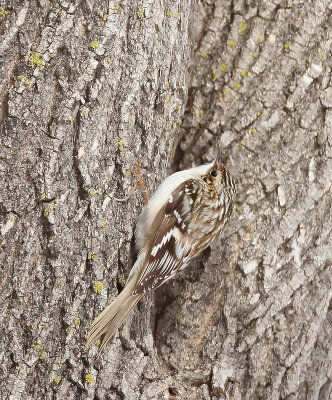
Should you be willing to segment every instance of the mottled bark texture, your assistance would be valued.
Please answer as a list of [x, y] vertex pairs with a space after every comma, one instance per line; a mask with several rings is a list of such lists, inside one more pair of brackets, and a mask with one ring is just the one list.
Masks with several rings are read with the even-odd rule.
[[[0, 3], [1, 63], [1, 186], [0, 399], [121, 399], [126, 400], [169, 399], [329, 399], [331, 395], [331, 308], [331, 188], [332, 170], [331, 1], [306, 1], [145, 0], [123, 1], [80, 0], [66, 1], [13, 1]], [[202, 257], [173, 281], [146, 297], [128, 318], [102, 356], [96, 359], [96, 347], [89, 351], [83, 347], [90, 322], [122, 288], [134, 257], [130, 249], [136, 220], [143, 203], [138, 194], [121, 204], [113, 197], [125, 197], [135, 183], [134, 165], [139, 160], [150, 194], [169, 172], [213, 159], [217, 139], [221, 143], [226, 164], [239, 184], [236, 210], [224, 233]]]

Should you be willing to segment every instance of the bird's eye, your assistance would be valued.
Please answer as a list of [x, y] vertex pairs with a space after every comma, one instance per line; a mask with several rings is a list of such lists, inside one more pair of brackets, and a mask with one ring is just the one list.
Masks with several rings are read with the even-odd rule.
[[216, 177], [217, 175], [217, 171], [216, 170], [212, 170], [210, 173], [211, 176]]

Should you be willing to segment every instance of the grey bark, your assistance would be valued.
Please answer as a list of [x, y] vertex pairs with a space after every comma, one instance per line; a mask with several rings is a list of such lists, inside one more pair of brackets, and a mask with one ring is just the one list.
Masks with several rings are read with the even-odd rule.
[[[271, 0], [247, 2], [171, 0], [157, 1], [38, 1], [1, 2], [1, 181], [0, 202], [1, 234], [0, 399], [21, 399], [327, 399], [331, 398], [331, 231], [332, 227], [331, 198], [332, 161], [331, 4], [326, 0], [311, 2]], [[218, 139], [222, 145], [225, 162], [238, 183], [237, 209], [221, 237], [194, 263], [176, 279], [145, 298], [126, 321], [101, 357], [96, 358], [96, 347], [89, 351], [84, 346], [87, 330], [93, 318], [120, 292], [132, 264], [131, 242], [142, 201], [138, 194], [123, 204], [113, 198], [125, 197], [135, 183], [133, 168], [138, 160], [150, 194], [171, 171], [212, 160]]]

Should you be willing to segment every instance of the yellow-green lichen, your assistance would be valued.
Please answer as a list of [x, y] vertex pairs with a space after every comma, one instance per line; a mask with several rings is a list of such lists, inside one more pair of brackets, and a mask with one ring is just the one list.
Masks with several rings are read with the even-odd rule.
[[[240, 206], [236, 206], [236, 212], [241, 215], [242, 213], [243, 215], [244, 211]], [[242, 144], [241, 142], [240, 144]]]
[[8, 13], [6, 9], [2, 7], [0, 7], [0, 17], [3, 17], [4, 18]]
[[212, 81], [215, 81], [217, 78], [217, 73], [214, 69], [213, 71], [212, 69], [211, 76]]
[[228, 67], [227, 64], [223, 63], [221, 63], [220, 65], [220, 69], [223, 73], [224, 72], [226, 71]]
[[40, 352], [39, 356], [39, 360], [43, 361], [46, 359], [47, 353], [45, 351], [41, 351], [43, 352]]
[[28, 62], [31, 68], [35, 68], [38, 67], [40, 71], [44, 69], [44, 63], [43, 56], [41, 53], [34, 51], [30, 53], [30, 56]]
[[70, 116], [68, 118], [67, 116], [66, 122], [69, 124], [73, 124], [74, 122], [74, 118]]
[[165, 14], [167, 17], [171, 17], [172, 15], [171, 11], [170, 10], [166, 10]]
[[98, 48], [100, 44], [99, 40], [96, 39], [96, 40], [91, 41], [89, 45], [89, 47], [93, 49], [97, 49]]
[[53, 210], [59, 206], [55, 203], [53, 204], [52, 204], [49, 206], [44, 208], [43, 213], [43, 214], [46, 218], [50, 213]]
[[117, 10], [119, 10], [123, 7], [122, 6], [120, 2], [115, 2], [114, 4], [114, 8]]
[[138, 8], [136, 12], [138, 18], [141, 19], [144, 17], [144, 9], [142, 8]]
[[181, 15], [177, 12], [173, 14], [173, 18], [177, 18]]
[[231, 41], [227, 41], [227, 46], [234, 48], [237, 46], [237, 42], [233, 41], [229, 40]]
[[99, 257], [95, 254], [91, 252], [89, 252], [87, 258], [88, 260], [92, 261], [96, 261], [98, 258]]
[[202, 118], [203, 118], [205, 114], [205, 110], [204, 109], [200, 109], [199, 112], [199, 117]]
[[257, 36], [257, 38], [259, 41], [263, 41], [264, 40], [264, 36], [260, 34]]
[[97, 195], [101, 194], [100, 193], [98, 190], [90, 189], [88, 191], [89, 196], [92, 196], [90, 197]]
[[99, 234], [101, 234], [101, 235], [105, 233], [105, 229], [106, 223], [105, 221], [102, 221], [99, 226]]
[[233, 87], [235, 90], [240, 88], [243, 86], [239, 83], [234, 83]]
[[257, 112], [256, 115], [258, 117], [260, 117], [262, 114], [262, 112]]
[[56, 375], [53, 380], [55, 384], [59, 384], [61, 382], [62, 378], [60, 376]]
[[228, 93], [228, 90], [226, 89], [225, 88], [222, 92], [225, 97]]
[[256, 133], [256, 128], [251, 128], [250, 131], [253, 135], [254, 134]]
[[80, 318], [75, 318], [73, 321], [74, 325], [79, 326], [81, 322]]
[[32, 344], [32, 346], [31, 346], [33, 349], [38, 351], [42, 349], [43, 346], [41, 342], [39, 341], [35, 342], [37, 343]]
[[244, 71], [240, 71], [242, 72], [240, 73], [242, 77], [244, 77], [248, 74], [249, 70], [242, 70]]
[[285, 49], [289, 49], [290, 48], [290, 44], [289, 43], [285, 43], [284, 46]]
[[127, 281], [127, 280], [128, 279], [124, 278], [120, 280], [121, 285], [124, 287]]
[[71, 328], [69, 327], [68, 326], [65, 330], [65, 331], [68, 336], [71, 332]]
[[101, 345], [101, 340], [98, 339], [95, 343], [98, 347], [99, 346]]
[[102, 294], [101, 293], [104, 288], [104, 284], [101, 281], [97, 281], [93, 286], [93, 291], [98, 294]]
[[124, 154], [126, 150], [127, 144], [125, 141], [125, 140], [122, 139], [117, 142], [119, 143], [117, 143], [120, 154], [121, 155], [123, 155]]
[[89, 383], [94, 383], [95, 379], [91, 374], [86, 374], [85, 376], [85, 380]]
[[240, 22], [239, 25], [239, 31], [240, 35], [244, 34], [244, 32], [248, 29], [248, 25], [244, 22]]
[[46, 199], [47, 195], [46, 197], [46, 193], [41, 193], [40, 196], [41, 199]]
[[108, 21], [109, 15], [110, 14], [103, 14], [102, 18], [105, 22]]
[[209, 53], [205, 51], [201, 51], [200, 54], [200, 56], [205, 58], [208, 57]]

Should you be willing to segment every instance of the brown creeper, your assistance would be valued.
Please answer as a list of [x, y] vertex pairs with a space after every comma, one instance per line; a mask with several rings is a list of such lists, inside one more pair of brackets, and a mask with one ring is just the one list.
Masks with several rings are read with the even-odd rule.
[[233, 208], [233, 200], [236, 191], [233, 179], [222, 163], [219, 153], [215, 161], [209, 164], [174, 173], [163, 182], [149, 201], [144, 207], [138, 219], [136, 234], [136, 243], [139, 251], [137, 260], [130, 273], [125, 287], [118, 297], [95, 319], [88, 334], [87, 346], [103, 335], [100, 351], [102, 350], [122, 321], [135, 304], [140, 300], [146, 291], [155, 289], [171, 278], [179, 271], [185, 268], [191, 260], [203, 251], [220, 232], [229, 218]]

